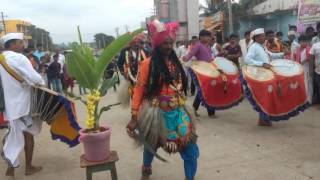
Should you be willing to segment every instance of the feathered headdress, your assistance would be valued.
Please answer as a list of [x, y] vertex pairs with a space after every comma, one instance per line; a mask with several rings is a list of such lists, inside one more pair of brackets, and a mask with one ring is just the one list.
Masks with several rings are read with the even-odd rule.
[[153, 49], [157, 47], [165, 41], [167, 37], [169, 37], [173, 39], [175, 41], [176, 39], [179, 27], [179, 23], [175, 22], [166, 23], [166, 24], [163, 23], [156, 19], [150, 23], [148, 25], [151, 38], [152, 47]]

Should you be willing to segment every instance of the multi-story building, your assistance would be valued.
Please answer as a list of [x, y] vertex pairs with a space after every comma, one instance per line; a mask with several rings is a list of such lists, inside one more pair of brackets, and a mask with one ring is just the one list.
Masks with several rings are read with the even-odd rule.
[[24, 38], [26, 43], [29, 43], [32, 39], [32, 37], [29, 32], [29, 28], [33, 25], [31, 23], [21, 20], [6, 20], [4, 21], [5, 25], [2, 27], [5, 27], [5, 30], [1, 31], [0, 32], [0, 37], [1, 37], [7, 33], [15, 33], [19, 32], [24, 34]]
[[177, 21], [180, 23], [180, 28], [179, 33], [178, 40], [182, 40], [189, 39], [193, 36], [197, 36], [199, 32], [199, 0], [154, 0], [156, 15], [162, 22]]

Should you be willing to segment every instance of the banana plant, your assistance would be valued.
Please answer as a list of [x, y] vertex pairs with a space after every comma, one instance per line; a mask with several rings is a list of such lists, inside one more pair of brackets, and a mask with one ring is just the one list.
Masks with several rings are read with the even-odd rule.
[[67, 65], [68, 73], [76, 79], [79, 85], [90, 90], [90, 94], [88, 96], [87, 101], [82, 100], [82, 98], [74, 95], [69, 95], [73, 98], [82, 102], [87, 105], [88, 114], [87, 121], [87, 129], [96, 131], [100, 128], [99, 123], [100, 118], [103, 112], [108, 111], [112, 106], [119, 105], [115, 104], [99, 107], [100, 98], [106, 95], [107, 91], [116, 84], [119, 77], [115, 76], [109, 79], [103, 79], [104, 72], [107, 67], [114, 57], [128, 44], [132, 41], [134, 37], [143, 31], [141, 28], [131, 33], [127, 33], [121, 36], [112, 42], [108, 47], [104, 49], [100, 57], [95, 58], [93, 51], [87, 45], [83, 43], [79, 26], [78, 27], [79, 43], [72, 44], [72, 52], [68, 54], [67, 59]]

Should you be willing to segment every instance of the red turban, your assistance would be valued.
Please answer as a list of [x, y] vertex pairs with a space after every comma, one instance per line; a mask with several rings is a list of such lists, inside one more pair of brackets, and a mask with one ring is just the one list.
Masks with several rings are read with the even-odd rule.
[[148, 24], [148, 25], [151, 38], [152, 47], [153, 49], [164, 43], [167, 38], [169, 37], [173, 39], [175, 41], [176, 39], [179, 27], [179, 23], [175, 22], [166, 23], [166, 24], [163, 23], [158, 20], [155, 20]]

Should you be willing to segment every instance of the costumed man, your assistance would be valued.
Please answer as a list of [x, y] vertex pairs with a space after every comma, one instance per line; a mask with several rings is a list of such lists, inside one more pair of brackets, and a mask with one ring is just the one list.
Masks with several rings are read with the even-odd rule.
[[[274, 59], [278, 59], [283, 58], [284, 54], [285, 53], [272, 53], [267, 51], [264, 46], [265, 40], [266, 38], [265, 33], [263, 28], [259, 28], [251, 32], [251, 36], [254, 42], [250, 47], [249, 46], [248, 52], [245, 58], [245, 64], [248, 65], [252, 65], [266, 68], [267, 69], [271, 69], [272, 67], [273, 66], [269, 63]], [[260, 126], [270, 126], [273, 124], [269, 121], [267, 121], [263, 119], [261, 115], [258, 124]]]
[[144, 60], [147, 59], [148, 55], [146, 51], [144, 50], [143, 45], [144, 47], [144, 42], [143, 42], [145, 38], [144, 34], [139, 34], [141, 35], [136, 36], [132, 42], [131, 41], [129, 47], [123, 49], [120, 54], [118, 60], [117, 65], [121, 73], [125, 78], [128, 81], [126, 81], [121, 85], [124, 87], [120, 87], [119, 100], [120, 101], [122, 105], [128, 105], [130, 102], [130, 97], [132, 96], [133, 90], [134, 87], [137, 81], [137, 76], [140, 63]]
[[167, 153], [175, 153], [179, 152], [184, 162], [184, 167], [186, 180], [193, 180], [197, 169], [197, 160], [199, 156], [199, 150], [196, 141], [197, 137], [195, 133], [195, 127], [191, 120], [190, 113], [186, 110], [185, 105], [187, 89], [187, 78], [183, 68], [173, 48], [174, 41], [175, 41], [178, 29], [178, 23], [170, 23], [164, 24], [156, 20], [149, 24], [149, 28], [152, 41], [153, 52], [151, 58], [142, 62], [139, 71], [137, 84], [135, 85], [132, 101], [132, 118], [127, 127], [128, 134], [132, 137], [139, 137], [137, 139], [145, 145], [143, 156], [142, 179], [148, 179], [152, 172], [152, 163], [156, 150], [161, 146]]
[[2, 155], [8, 164], [8, 168], [6, 172], [6, 176], [14, 176], [14, 168], [19, 167], [19, 161], [18, 157], [23, 148], [25, 149], [25, 154], [26, 164], [25, 175], [31, 175], [40, 171], [42, 167], [36, 167], [32, 165], [32, 161], [34, 145], [34, 138], [33, 136], [39, 133], [41, 129], [41, 120], [33, 120], [30, 114], [31, 93], [31, 89], [30, 85], [44, 85], [44, 82], [40, 75], [35, 71], [27, 57], [25, 57], [22, 53], [24, 49], [23, 34], [21, 33], [9, 33], [1, 38], [1, 41], [4, 45], [5, 49], [0, 57], [1, 61], [0, 71], [2, 90], [3, 88], [3, 98], [0, 99], [4, 105], [4, 118], [8, 123], [9, 129], [4, 138], [4, 143]]
[[143, 34], [136, 36], [132, 42], [131, 41], [129, 47], [126, 48], [122, 50], [118, 59], [118, 66], [120, 71], [131, 84], [133, 85], [136, 83], [137, 79], [138, 69], [140, 62], [146, 59], [147, 59], [147, 54], [145, 50], [143, 48], [144, 43], [143, 42], [144, 38], [145, 38]]
[[[212, 53], [210, 45], [210, 43], [212, 39], [211, 32], [206, 30], [201, 30], [199, 34], [200, 41], [199, 41], [196, 43], [188, 54], [187, 56], [183, 57], [183, 61], [187, 62], [187, 61], [191, 60], [192, 57], [196, 57], [197, 60], [200, 61], [212, 62], [213, 60]], [[199, 115], [197, 112], [201, 103], [201, 98], [199, 93], [197, 93], [196, 97], [193, 104], [194, 112], [196, 116], [200, 116]], [[211, 117], [215, 118], [215, 112], [214, 108], [207, 108], [208, 116]]]

